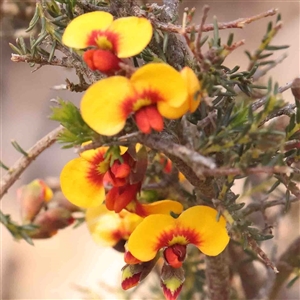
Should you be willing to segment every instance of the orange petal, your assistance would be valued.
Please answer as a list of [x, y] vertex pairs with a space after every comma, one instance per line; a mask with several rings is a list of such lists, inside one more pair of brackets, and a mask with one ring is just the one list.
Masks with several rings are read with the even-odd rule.
[[137, 227], [133, 232], [129, 238], [128, 243], [128, 249], [132, 254], [133, 256], [142, 261], [149, 261], [155, 257], [161, 245], [159, 239], [161, 233], [165, 231], [169, 231], [173, 229], [175, 225], [175, 219], [168, 215], [155, 214], [157, 215], [151, 215], [145, 218]]
[[226, 228], [226, 223], [225, 219], [221, 216], [218, 222], [216, 219], [218, 213], [215, 209], [205, 206], [195, 206], [188, 209], [181, 214], [177, 220], [181, 226], [185, 228], [189, 228], [196, 232], [200, 238], [198, 243], [194, 243], [205, 255], [214, 256], [218, 255], [224, 250], [227, 245], [229, 241], [229, 237]]
[[95, 30], [105, 30], [113, 21], [113, 17], [110, 13], [99, 11], [95, 11], [97, 12], [92, 12], [81, 15], [70, 22], [65, 30], [64, 35], [63, 33], [62, 41], [66, 46], [78, 49], [86, 48], [88, 45], [88, 39], [90, 34]]
[[190, 112], [194, 112], [196, 110], [200, 103], [201, 95], [201, 90], [200, 92], [201, 87], [198, 79], [196, 75], [193, 71], [193, 70], [188, 67], [186, 67], [182, 69], [180, 73], [185, 82], [186, 82], [188, 90], [188, 104]]
[[66, 198], [72, 203], [78, 206], [86, 208], [98, 206], [102, 203], [105, 198], [105, 192], [102, 183], [98, 181], [98, 184], [94, 183], [89, 180], [87, 176], [90, 166], [89, 162], [82, 158], [75, 158], [66, 164], [63, 169], [60, 176], [61, 189]]
[[116, 53], [119, 58], [126, 58], [138, 54], [147, 46], [151, 39], [153, 31], [151, 23], [147, 19], [143, 18], [133, 17], [128, 17], [124, 18], [120, 18], [116, 20], [110, 25], [108, 30], [114, 32], [118, 36], [116, 49], [117, 47]]
[[116, 134], [124, 128], [128, 116], [124, 114], [124, 110], [122, 108], [122, 104], [125, 98], [134, 95], [134, 91], [130, 82], [127, 78], [120, 76], [115, 76], [109, 78], [103, 79], [95, 83], [90, 87], [88, 89], [84, 95], [81, 102], [81, 110], [82, 116], [86, 123], [93, 129], [100, 134], [110, 136]]
[[172, 107], [178, 108], [186, 101], [188, 93], [186, 85], [179, 72], [170, 66], [166, 64], [154, 63], [150, 63], [138, 69], [132, 76], [130, 80], [134, 86], [139, 95], [143, 95], [144, 92], [150, 91], [153, 93], [157, 93], [159, 99], [157, 105], [158, 109], [162, 116], [166, 116], [167, 112], [164, 108], [161, 103], [165, 103]]

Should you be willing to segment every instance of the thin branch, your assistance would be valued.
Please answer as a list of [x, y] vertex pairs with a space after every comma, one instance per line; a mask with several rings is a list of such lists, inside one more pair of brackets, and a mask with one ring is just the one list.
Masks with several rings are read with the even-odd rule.
[[[239, 28], [240, 29], [244, 28], [245, 25], [264, 18], [267, 17], [272, 16], [276, 14], [278, 10], [276, 9], [271, 9], [267, 11], [260, 14], [245, 18], [240, 18], [236, 20], [227, 22], [220, 22], [217, 24], [219, 29]], [[182, 32], [182, 26], [170, 24], [170, 23], [166, 24], [157, 20], [153, 14], [149, 18], [153, 25], [158, 29], [169, 32], [180, 33]], [[202, 32], [214, 31], [214, 24], [207, 24], [202, 27]], [[194, 30], [198, 32], [201, 25], [196, 26], [189, 26], [185, 28], [185, 32], [190, 33]], [[140, 9], [135, 8], [136, 15], [140, 16], [144, 16], [144, 11]]]
[[274, 273], [278, 273], [278, 270], [274, 264], [268, 257], [264, 252], [259, 246], [256, 241], [252, 238], [252, 237], [249, 233], [244, 235], [247, 240], [248, 244], [253, 251], [262, 259], [266, 266], [270, 267], [274, 272]]
[[300, 237], [299, 237], [295, 239], [293, 243], [289, 245], [286, 250], [280, 257], [276, 265], [277, 265], [279, 272], [279, 273], [276, 277], [270, 292], [268, 299], [276, 299], [279, 291], [284, 283], [289, 277], [291, 275], [295, 268], [299, 268], [299, 264], [300, 260], [299, 258], [300, 248]]
[[19, 62], [34, 63], [42, 65], [48, 65], [64, 67], [69, 68], [74, 68], [73, 64], [66, 59], [59, 59], [55, 57], [50, 61], [48, 61], [48, 59], [41, 56], [39, 57], [33, 57], [30, 55], [24, 55], [12, 54], [11, 59], [11, 61], [15, 62]]
[[279, 64], [286, 58], [289, 56], [287, 55], [289, 54], [285, 53], [271, 63], [266, 67], [262, 69], [258, 69], [253, 76], [253, 81], [257, 81], [260, 78], [267, 74], [270, 70], [274, 68]]
[[56, 140], [58, 136], [64, 129], [61, 125], [55, 129], [49, 133], [40, 140], [31, 148], [27, 152], [27, 156], [23, 156], [18, 160], [14, 164], [9, 170], [5, 176], [1, 179], [0, 188], [0, 200], [8, 190], [20, 176], [36, 157], [42, 153], [46, 149], [52, 145]]
[[[255, 101], [252, 105], [252, 110], [254, 111], [256, 110], [265, 104], [268, 99], [269, 95], [265, 96]], [[292, 81], [287, 83], [285, 84], [287, 85], [280, 87], [279, 86], [278, 93], [282, 93], [287, 90], [291, 88], [293, 82]]]
[[234, 168], [222, 167], [211, 169], [205, 169], [197, 170], [196, 173], [199, 176], [211, 176], [216, 177], [232, 175], [236, 175], [257, 174], [263, 173], [268, 174], [272, 174], [276, 173], [285, 174], [288, 172], [292, 172], [292, 168], [285, 166], [271, 166], [273, 167], [266, 166], [263, 166], [259, 167], [247, 168], [243, 169], [239, 168]]
[[[245, 216], [246, 216], [254, 212], [261, 211], [263, 211], [270, 207], [281, 205], [286, 205], [286, 199], [276, 199], [278, 200], [267, 201], [257, 202], [253, 202], [249, 204], [246, 208], [242, 210], [242, 215]], [[289, 200], [292, 204], [292, 202], [296, 202], [300, 200], [300, 198], [294, 197]]]
[[277, 111], [267, 116], [259, 125], [260, 127], [268, 121], [274, 118], [284, 115], [290, 116], [295, 113], [294, 108], [295, 110], [296, 106], [295, 104], [288, 104]]
[[300, 189], [295, 182], [291, 181], [289, 177], [285, 174], [281, 174], [280, 179], [280, 180], [286, 187], [291, 193], [292, 194], [298, 199], [300, 199]]
[[82, 1], [77, 1], [76, 5], [77, 5], [86, 12], [101, 11], [107, 12], [111, 12], [110, 6], [101, 6], [95, 5], [91, 3], [89, 3], [89, 1], [80, 0]]
[[208, 113], [206, 117], [203, 119], [198, 121], [197, 123], [197, 127], [198, 129], [202, 129], [211, 124], [215, 125], [215, 124], [214, 120], [215, 121], [217, 117], [217, 110], [213, 110], [213, 111]]
[[216, 168], [216, 164], [211, 158], [203, 156], [197, 152], [193, 151], [182, 145], [177, 144], [160, 137], [161, 136], [153, 136], [149, 135], [147, 136], [143, 135], [145, 136], [139, 137], [139, 142], [150, 148], [160, 151], [166, 154], [172, 155], [178, 157], [188, 165], [194, 169], [199, 169], [205, 167], [212, 169]]
[[201, 40], [204, 24], [208, 16], [208, 13], [210, 8], [208, 5], [204, 5], [203, 9], [202, 10], [203, 15], [201, 21], [198, 31], [198, 35], [197, 36], [195, 46], [196, 44], [195, 55], [199, 62], [203, 59], [203, 56], [201, 52]]

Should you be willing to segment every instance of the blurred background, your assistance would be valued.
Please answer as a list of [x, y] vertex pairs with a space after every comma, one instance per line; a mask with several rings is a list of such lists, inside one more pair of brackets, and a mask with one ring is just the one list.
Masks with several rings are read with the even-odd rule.
[[[98, 297], [92, 293], [86, 294], [79, 291], [79, 286], [97, 291], [101, 299], [125, 299], [125, 295], [119, 292], [120, 270], [124, 264], [122, 255], [112, 249], [100, 247], [93, 242], [84, 224], [76, 229], [69, 228], [62, 230], [51, 239], [35, 241], [34, 248], [23, 241], [16, 242], [2, 225], [0, 229], [1, 241], [0, 271], [0, 299], [77, 299]], [[1, 1], [1, 60], [0, 85], [1, 107], [0, 111], [1, 125], [0, 151], [1, 161], [10, 166], [19, 158], [19, 154], [10, 144], [11, 139], [15, 139], [24, 149], [30, 148], [35, 142], [57, 126], [55, 122], [49, 120], [50, 110], [50, 100], [57, 97], [79, 103], [82, 94], [52, 89], [53, 87], [65, 83], [65, 78], [77, 83], [77, 78], [73, 72], [58, 67], [44, 66], [34, 72], [27, 64], [10, 62], [11, 52], [8, 42], [14, 43], [15, 37], [11, 37], [12, 29], [8, 20], [4, 18], [8, 7], [13, 9], [14, 1]], [[280, 86], [300, 75], [299, 59], [300, 53], [299, 35], [300, 21], [300, 5], [298, 1], [284, 1], [280, 2], [244, 1], [183, 1], [182, 8], [196, 6], [197, 11], [193, 22], [200, 23], [201, 7], [207, 3], [211, 8], [207, 22], [211, 23], [214, 14], [220, 22], [234, 20], [238, 18], [251, 16], [275, 7], [282, 13], [283, 27], [278, 33], [272, 44], [277, 45], [290, 45], [289, 49], [280, 52], [288, 52], [288, 57], [266, 76], [261, 80], [266, 83], [270, 75]], [[16, 188], [37, 178], [44, 178], [50, 176], [58, 177], [62, 168], [67, 161], [76, 156], [73, 150], [61, 150], [59, 145], [54, 145], [35, 160], [1, 201], [1, 210], [6, 214], [11, 214], [14, 220], [19, 221], [19, 211], [16, 196]], [[251, 53], [257, 48], [264, 34], [270, 17], [247, 25], [242, 29], [233, 29], [220, 32], [225, 43], [230, 32], [235, 32], [235, 41], [246, 39], [245, 46], [241, 47], [228, 57], [226, 66], [231, 67], [240, 64], [242, 70], [246, 70], [248, 61], [244, 52], [247, 48]], [[299, 222], [299, 206], [295, 206], [294, 217], [286, 216], [286, 228], [282, 228], [278, 231], [280, 243], [278, 251], [279, 255], [289, 243], [300, 233]], [[300, 299], [299, 285], [291, 292], [285, 293], [282, 299]], [[19, 17], [10, 20], [21, 28], [26, 26]], [[287, 91], [284, 95], [285, 99], [292, 100], [291, 92]], [[143, 299], [151, 299], [143, 292]], [[1, 169], [1, 178], [5, 172]], [[31, 12], [24, 10], [24, 14]]]

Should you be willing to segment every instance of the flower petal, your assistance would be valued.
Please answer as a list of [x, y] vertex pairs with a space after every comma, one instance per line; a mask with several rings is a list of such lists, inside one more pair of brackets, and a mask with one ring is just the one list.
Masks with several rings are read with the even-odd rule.
[[151, 23], [147, 19], [143, 18], [133, 17], [128, 17], [124, 18], [120, 18], [114, 21], [109, 27], [109, 31], [114, 32], [118, 36], [116, 49], [116, 53], [119, 58], [126, 58], [138, 54], [147, 46], [150, 41], [152, 37], [153, 31]]
[[[104, 157], [106, 152], [109, 148], [110, 147], [100, 147], [96, 149], [91, 149], [80, 153], [80, 157], [81, 157], [90, 162], [94, 161], [95, 157], [95, 156], [102, 155], [104, 161]], [[93, 142], [85, 142], [87, 143], [83, 143], [82, 146], [85, 146], [92, 143]]]
[[226, 228], [226, 223], [225, 219], [221, 216], [218, 222], [216, 219], [218, 213], [215, 209], [205, 206], [195, 206], [188, 209], [182, 213], [176, 221], [180, 222], [181, 226], [185, 228], [189, 228], [197, 232], [200, 238], [198, 243], [194, 243], [205, 255], [214, 256], [218, 255], [224, 250], [227, 245], [229, 241], [229, 237]]
[[97, 243], [101, 245], [108, 246], [112, 246], [116, 245], [120, 238], [119, 234], [115, 234], [119, 229], [121, 225], [121, 220], [118, 215], [113, 212], [109, 211], [104, 205], [100, 205], [100, 206], [87, 209], [85, 217], [88, 228], [91, 233], [93, 240]]
[[200, 104], [201, 94], [200, 90], [201, 88], [199, 81], [196, 75], [193, 71], [193, 70], [188, 67], [186, 67], [182, 69], [180, 73], [185, 82], [186, 82], [188, 90], [188, 100], [189, 108], [190, 112], [194, 112]]
[[90, 34], [95, 30], [105, 30], [113, 21], [113, 17], [110, 13], [99, 11], [95, 11], [97, 12], [92, 12], [81, 15], [70, 22], [65, 30], [64, 35], [63, 33], [62, 41], [66, 46], [78, 49], [86, 48], [88, 45], [88, 39]]
[[141, 95], [146, 92], [150, 91], [154, 93], [158, 93], [161, 100], [158, 100], [158, 109], [160, 113], [164, 116], [163, 112], [160, 109], [160, 101], [166, 103], [170, 106], [175, 107], [179, 107], [186, 101], [187, 97], [187, 89], [186, 85], [179, 72], [178, 72], [172, 67], [166, 64], [154, 63], [150, 63], [138, 69], [132, 76], [130, 80], [134, 86], [135, 90]]
[[174, 227], [175, 221], [172, 217], [168, 215], [157, 214], [155, 215], [151, 215], [145, 218], [137, 227], [133, 232], [129, 238], [128, 243], [128, 250], [131, 252], [133, 256], [142, 261], [149, 261], [155, 257], [160, 247], [159, 243], [159, 239], [161, 232], [166, 231], [172, 230]]
[[100, 134], [110, 136], [115, 134], [122, 130], [125, 125], [128, 116], [124, 114], [124, 110], [122, 109], [122, 105], [124, 98], [134, 95], [134, 91], [130, 82], [127, 78], [120, 76], [116, 76], [104, 79], [103, 79], [90, 86], [84, 95], [81, 102], [81, 109], [82, 117], [89, 126]]
[[154, 214], [164, 214], [168, 215], [172, 212], [176, 214], [180, 214], [182, 212], [183, 208], [182, 204], [180, 202], [171, 200], [163, 200], [155, 202], [148, 204], [142, 204], [138, 203], [136, 207], [136, 211], [135, 213], [143, 217]]
[[93, 207], [98, 206], [102, 203], [105, 198], [105, 192], [102, 184], [96, 184], [90, 181], [87, 176], [90, 166], [89, 162], [81, 158], [75, 158], [66, 164], [63, 169], [60, 176], [61, 189], [66, 198], [72, 203], [78, 206], [87, 208], [88, 207]]
[[189, 104], [188, 101], [185, 101], [181, 106], [177, 107], [170, 106], [168, 103], [164, 102], [160, 102], [157, 104], [159, 112], [166, 118], [171, 119], [176, 119], [181, 117], [187, 112], [189, 108]]

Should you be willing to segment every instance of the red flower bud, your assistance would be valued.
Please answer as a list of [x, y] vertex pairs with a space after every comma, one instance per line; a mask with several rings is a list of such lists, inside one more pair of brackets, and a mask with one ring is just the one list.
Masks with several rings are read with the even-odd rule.
[[103, 73], [108, 74], [120, 70], [119, 64], [121, 61], [117, 56], [110, 51], [106, 50], [92, 49], [87, 51], [83, 54], [83, 58], [86, 63], [89, 67], [90, 69], [94, 70], [98, 70]]
[[126, 245], [125, 247], [124, 260], [126, 263], [131, 265], [132, 264], [136, 264], [141, 263], [141, 261], [134, 257], [131, 253], [131, 252], [126, 250]]
[[158, 258], [154, 258], [154, 259], [150, 261], [132, 265], [125, 265], [122, 269], [122, 281], [121, 285], [124, 290], [130, 289], [131, 288], [139, 284], [143, 279], [147, 277], [147, 276], [152, 270], [156, 263], [157, 259]]
[[39, 228], [31, 234], [29, 235], [33, 238], [48, 238], [56, 234], [59, 229], [62, 229], [68, 226], [74, 222], [74, 219], [69, 211], [63, 208], [59, 207], [55, 207], [42, 212], [38, 214], [33, 223], [35, 225], [39, 226]]
[[53, 195], [52, 191], [45, 183], [45, 182], [39, 179], [37, 179], [26, 185], [23, 186], [17, 190], [17, 196], [20, 202], [21, 211], [21, 215], [23, 223], [30, 223], [34, 219], [41, 209], [45, 204], [47, 202], [51, 199]]
[[166, 299], [169, 300], [176, 300], [180, 293], [183, 285], [183, 283], [185, 280], [184, 276], [184, 272], [182, 268], [174, 268], [170, 265], [164, 264], [164, 265], [161, 272], [161, 285]]

